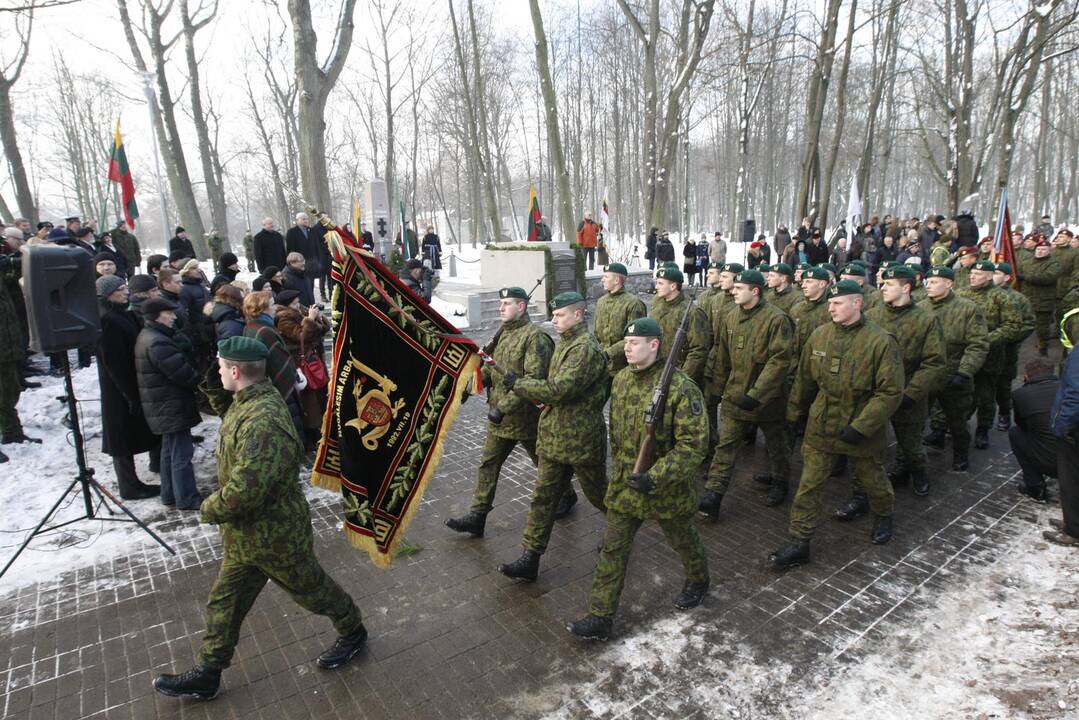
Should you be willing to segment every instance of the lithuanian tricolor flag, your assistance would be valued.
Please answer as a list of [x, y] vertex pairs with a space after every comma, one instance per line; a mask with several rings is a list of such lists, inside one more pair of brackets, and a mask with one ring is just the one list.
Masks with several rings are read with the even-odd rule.
[[542, 215], [539, 207], [537, 194], [534, 186], [530, 186], [530, 196], [528, 213], [527, 236], [527, 241], [538, 241], [539, 239], [537, 226], [541, 219]]
[[114, 143], [111, 154], [108, 169], [108, 179], [113, 182], [119, 183], [121, 187], [121, 199], [126, 223], [131, 229], [135, 229], [135, 221], [139, 216], [138, 208], [135, 199], [135, 190], [124, 147], [120, 129], [120, 123], [118, 119], [114, 135]]

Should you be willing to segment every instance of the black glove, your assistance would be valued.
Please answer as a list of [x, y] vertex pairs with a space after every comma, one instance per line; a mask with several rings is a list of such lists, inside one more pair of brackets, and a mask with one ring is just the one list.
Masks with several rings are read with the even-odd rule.
[[503, 383], [504, 387], [508, 390], [513, 390], [515, 384], [518, 378], [518, 377], [514, 371], [511, 370], [506, 372], [503, 379]]
[[207, 388], [211, 390], [218, 389], [223, 389], [223, 386], [218, 363], [215, 361], [210, 364], [204, 374], [204, 382]]
[[839, 435], [841, 440], [849, 444], [856, 445], [861, 443], [867, 439], [864, 435], [849, 425], [846, 425], [840, 430]]
[[915, 400], [908, 395], [904, 394], [900, 404], [899, 409], [904, 410], [909, 409], [915, 405]]
[[504, 417], [504, 413], [497, 407], [492, 407], [488, 413], [488, 418], [491, 423], [495, 425], [500, 425]]
[[755, 399], [747, 394], [744, 394], [735, 401], [738, 407], [746, 411], [752, 411], [756, 409], [761, 405], [760, 401]]
[[649, 494], [654, 490], [655, 482], [649, 472], [643, 473], [634, 473], [629, 476], [627, 484], [629, 488], [634, 490], [643, 494]]
[[950, 377], [949, 383], [951, 387], [958, 389], [964, 388], [970, 383], [970, 378], [963, 374], [957, 373]]

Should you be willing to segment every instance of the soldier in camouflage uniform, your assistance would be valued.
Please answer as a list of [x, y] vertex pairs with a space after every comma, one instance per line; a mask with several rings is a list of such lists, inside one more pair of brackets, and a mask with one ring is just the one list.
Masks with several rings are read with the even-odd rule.
[[763, 298], [771, 305], [789, 315], [792, 307], [802, 299], [799, 293], [795, 292], [793, 285], [794, 272], [787, 263], [778, 263], [771, 266], [767, 275], [768, 288]]
[[547, 379], [520, 378], [511, 370], [503, 378], [504, 387], [525, 401], [545, 404], [540, 416], [537, 446], [539, 467], [523, 541], [524, 552], [518, 560], [498, 566], [498, 571], [509, 577], [533, 582], [537, 577], [540, 557], [546, 549], [552, 529], [556, 505], [576, 474], [584, 493], [593, 506], [605, 513], [604, 496], [607, 484], [605, 463], [606, 433], [603, 409], [607, 399], [608, 377], [606, 354], [584, 323], [585, 300], [579, 293], [567, 292], [555, 296], [552, 305], [552, 321], [560, 337], [553, 354]]
[[1021, 314], [1003, 291], [994, 285], [995, 264], [986, 260], [979, 260], [973, 267], [970, 274], [970, 286], [959, 294], [977, 303], [986, 321], [988, 334], [989, 348], [985, 361], [974, 378], [975, 410], [977, 417], [974, 444], [975, 449], [984, 449], [988, 447], [988, 431], [992, 427], [996, 404], [996, 391], [1004, 366], [1006, 349], [1009, 344], [1019, 341], [1023, 336]]
[[[664, 265], [656, 274], [656, 292], [649, 315], [658, 322], [663, 332], [663, 347], [670, 348], [687, 306], [690, 301], [682, 291], [683, 275], [679, 269]], [[687, 336], [678, 365], [699, 387], [703, 387], [707, 359], [713, 343], [712, 333], [704, 310], [699, 307], [695, 307], [690, 310], [690, 320], [688, 325]]]
[[964, 246], [957, 251], [955, 263], [953, 267], [954, 277], [954, 291], [959, 292], [967, 289], [970, 283], [969, 280], [971, 270], [978, 259], [978, 250], [973, 246]]
[[1020, 338], [1005, 345], [1002, 370], [998, 377], [995, 393], [995, 398], [998, 416], [997, 421], [997, 430], [1006, 431], [1011, 427], [1012, 405], [1012, 385], [1017, 376], [1019, 351], [1023, 341], [1033, 333], [1035, 325], [1034, 311], [1028, 299], [1011, 285], [1013, 272], [1011, 265], [1005, 262], [995, 264], [994, 283], [1005, 295], [1013, 307], [1013, 312], [1020, 317]]
[[634, 295], [626, 291], [624, 287], [628, 274], [627, 268], [622, 263], [610, 263], [604, 270], [601, 283], [606, 293], [597, 301], [595, 317], [594, 333], [598, 341], [607, 354], [610, 372], [612, 376], [625, 365], [625, 357], [622, 349], [623, 331], [629, 321], [647, 316], [647, 309], [644, 303]]
[[243, 248], [248, 272], [256, 272], [255, 258], [253, 237], [249, 229], [243, 237]]
[[[734, 277], [745, 268], [739, 263], [725, 263], [709, 269], [709, 278], [715, 278], [717, 292], [710, 300], [705, 308], [712, 337], [713, 345], [726, 314], [736, 307], [731, 294]], [[712, 380], [715, 376], [715, 355], [710, 349], [703, 376], [703, 388], [706, 410], [709, 420], [709, 443], [707, 459], [711, 457], [718, 441], [718, 409], [721, 398], [712, 391]]]
[[839, 274], [839, 280], [850, 280], [858, 284], [862, 289], [863, 313], [880, 302], [880, 295], [877, 289], [868, 284], [867, 279], [867, 267], [860, 261], [852, 261], [843, 267]]
[[[915, 274], [909, 265], [897, 264], [884, 270], [880, 287], [883, 303], [866, 312], [866, 317], [888, 332], [899, 344], [904, 370], [904, 390], [899, 407], [891, 418], [897, 446], [897, 462], [895, 470], [887, 474], [894, 488], [910, 480], [915, 494], [923, 496], [929, 493], [929, 481], [926, 469], [926, 455], [921, 442], [921, 435], [928, 412], [928, 397], [946, 380], [946, 363], [944, 337], [939, 321], [926, 310], [915, 305], [912, 296]], [[838, 519], [848, 521], [864, 515], [868, 509], [868, 501], [856, 475], [853, 480], [856, 489], [851, 500], [835, 512]]]
[[706, 268], [705, 283], [706, 289], [700, 293], [697, 299], [697, 303], [705, 312], [711, 327], [713, 315], [713, 305], [721, 299], [724, 293], [720, 285], [720, 277], [722, 273], [723, 263], [719, 262], [710, 262]]
[[827, 291], [831, 283], [829, 273], [822, 267], [811, 267], [803, 271], [802, 284], [802, 301], [792, 306], [790, 316], [794, 327], [791, 370], [794, 375], [801, 350], [809, 336], [816, 328], [830, 321], [827, 300]]
[[[18, 368], [18, 363], [22, 358], [22, 350], [25, 346], [24, 337], [17, 319], [16, 305], [11, 295], [11, 286], [7, 281], [8, 276], [14, 276], [15, 272], [11, 255], [0, 255], [0, 262], [8, 267], [0, 267], [0, 310], [0, 427], [1, 439], [4, 443], [13, 442], [23, 442], [24, 435], [19, 415], [16, 409], [22, 390]], [[9, 458], [0, 451], [0, 463], [6, 463]]]
[[121, 251], [128, 260], [127, 269], [127, 280], [137, 274], [142, 260], [140, 244], [135, 235], [127, 230], [126, 223], [121, 220], [111, 234], [115, 247]]
[[195, 669], [179, 675], [160, 675], [154, 682], [155, 690], [166, 695], [212, 699], [218, 692], [221, 673], [231, 662], [244, 619], [268, 580], [272, 580], [303, 608], [331, 619], [339, 636], [333, 646], [317, 658], [321, 668], [336, 668], [349, 662], [361, 649], [368, 635], [353, 599], [324, 571], [314, 553], [309, 507], [297, 478], [304, 451], [284, 400], [266, 376], [267, 348], [256, 339], [237, 336], [218, 343], [220, 387], [207, 393], [222, 417], [217, 452], [219, 489], [201, 503], [201, 522], [221, 525], [223, 559], [208, 600], [206, 632]]
[[1041, 356], [1047, 357], [1049, 343], [1056, 335], [1053, 319], [1057, 285], [1062, 273], [1059, 263], [1052, 257], [1048, 241], [1043, 238], [1038, 240], [1031, 258], [1019, 266], [1021, 291], [1030, 301], [1035, 313], [1038, 351]]
[[[478, 478], [470, 511], [462, 517], [446, 519], [445, 525], [454, 531], [468, 533], [475, 537], [483, 537], [487, 514], [491, 511], [502, 466], [519, 442], [537, 465], [536, 438], [540, 412], [538, 408], [505, 388], [499, 375], [485, 365], [483, 372], [485, 385], [490, 388], [487, 434], [478, 470]], [[546, 379], [553, 351], [553, 340], [532, 321], [528, 312], [529, 295], [519, 286], [500, 289], [500, 315], [503, 321], [492, 357], [499, 368], [512, 371], [520, 378]], [[572, 500], [577, 499], [571, 489]]]
[[747, 427], [757, 425], [764, 431], [770, 471], [766, 480], [762, 477], [755, 480], [771, 485], [765, 505], [780, 505], [786, 497], [789, 485], [789, 445], [784, 418], [786, 397], [785, 382], [791, 363], [791, 323], [786, 314], [763, 299], [765, 280], [760, 272], [748, 269], [735, 276], [732, 294], [737, 307], [726, 314], [712, 351], [715, 357], [709, 391], [722, 400], [724, 411], [718, 442], [698, 508], [701, 515], [716, 521], [723, 497], [729, 488], [739, 447], [744, 444]]
[[929, 269], [926, 282], [928, 298], [919, 305], [936, 316], [944, 333], [948, 379], [938, 391], [930, 396], [931, 407], [939, 406], [941, 413], [931, 418], [931, 432], [923, 438], [923, 443], [933, 447], [944, 448], [946, 430], [951, 433], [953, 446], [953, 470], [959, 472], [967, 470], [970, 441], [968, 422], [973, 404], [973, 379], [984, 363], [989, 350], [988, 333], [984, 316], [979, 306], [972, 301], [958, 295], [954, 290], [954, 271], [944, 265]]
[[928, 296], [924, 284], [924, 273], [921, 261], [915, 262], [908, 261], [906, 264], [911, 268], [915, 275], [915, 281], [914, 288], [911, 293], [911, 299], [914, 304], [918, 304]]
[[616, 375], [611, 396], [611, 441], [613, 472], [606, 496], [607, 526], [591, 589], [588, 616], [567, 625], [569, 632], [586, 639], [607, 639], [619, 602], [634, 536], [645, 520], [655, 520], [683, 563], [687, 579], [674, 604], [679, 610], [699, 606], [709, 588], [709, 574], [706, 555], [693, 520], [695, 470], [705, 456], [708, 432], [701, 391], [683, 372], [675, 369], [668, 393], [665, 411], [655, 427], [656, 445], [655, 461], [649, 470], [635, 475], [634, 467], [645, 433], [644, 416], [663, 370], [661, 328], [651, 317], [631, 322], [626, 329], [625, 355], [629, 365]]
[[829, 289], [829, 312], [833, 321], [812, 332], [803, 350], [787, 410], [787, 420], [796, 423], [809, 414], [803, 446], [803, 472], [791, 510], [790, 542], [768, 557], [777, 567], [786, 568], [810, 561], [809, 541], [815, 530], [823, 505], [824, 487], [839, 456], [847, 456], [853, 471], [865, 487], [875, 518], [870, 540], [877, 545], [891, 540], [894, 493], [887, 480], [880, 459], [886, 443], [886, 423], [901, 403], [903, 388], [903, 365], [898, 345], [882, 328], [862, 318], [862, 288], [856, 282], [844, 279]]
[[1062, 226], [1053, 239], [1053, 246], [1050, 254], [1059, 264], [1061, 272], [1056, 289], [1055, 306], [1057, 310], [1057, 317], [1063, 314], [1060, 310], [1064, 296], [1068, 293], [1072, 285], [1071, 280], [1074, 272], [1079, 265], [1079, 249], [1072, 246], [1073, 235], [1070, 229]]

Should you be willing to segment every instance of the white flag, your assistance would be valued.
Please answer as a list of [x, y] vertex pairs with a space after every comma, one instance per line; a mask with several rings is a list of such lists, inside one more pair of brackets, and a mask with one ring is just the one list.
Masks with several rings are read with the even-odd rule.
[[855, 176], [852, 180], [849, 198], [847, 214], [847, 229], [848, 237], [853, 237], [854, 233], [856, 219], [861, 219], [861, 200], [857, 183], [857, 179]]

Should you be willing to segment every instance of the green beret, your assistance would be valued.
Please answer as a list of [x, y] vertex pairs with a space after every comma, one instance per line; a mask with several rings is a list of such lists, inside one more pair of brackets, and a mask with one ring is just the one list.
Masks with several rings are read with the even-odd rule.
[[727, 263], [722, 266], [722, 272], [729, 272], [736, 275], [741, 272], [745, 269], [743, 265], [738, 263]]
[[980, 260], [973, 265], [973, 270], [978, 270], [991, 272], [995, 272], [996, 268], [995, 264], [993, 262], [986, 260]]
[[862, 286], [855, 281], [851, 280], [842, 280], [830, 287], [829, 292], [829, 298], [849, 295], [863, 295], [863, 291]]
[[851, 262], [844, 266], [840, 274], [841, 275], [865, 277], [866, 273], [866, 269], [865, 266], [854, 262]]
[[766, 283], [764, 276], [759, 270], [744, 270], [736, 275], [734, 279], [734, 283], [753, 285], [760, 287], [764, 287]]
[[813, 267], [813, 265], [807, 262], [804, 262], [797, 265], [797, 269], [803, 270], [803, 273]]
[[664, 261], [660, 267], [663, 268], [668, 268], [673, 269], [680, 270], [680, 267], [677, 262], [673, 261]]
[[666, 264], [660, 268], [656, 275], [657, 279], [664, 279], [681, 284], [684, 282], [684, 277], [682, 272], [676, 267], [672, 267], [668, 264]]
[[239, 362], [250, 362], [266, 360], [269, 354], [269, 349], [258, 339], [242, 336], [234, 336], [218, 342], [218, 356], [224, 359]]
[[952, 268], [942, 265], [932, 267], [926, 274], [926, 278], [933, 277], [942, 277], [950, 280], [954, 280], [954, 272]]
[[1014, 272], [1010, 264], [1006, 262], [1001, 262], [996, 264], [996, 271], [999, 271], [1007, 275], [1010, 275]]
[[794, 272], [791, 266], [786, 263], [778, 263], [771, 266], [770, 271], [788, 276], [789, 277], [793, 277]]
[[555, 296], [551, 304], [551, 309], [556, 310], [571, 305], [585, 302], [584, 298], [579, 292], [564, 292]]
[[504, 287], [499, 292], [499, 299], [517, 299], [525, 301], [529, 300], [528, 295], [524, 289], [520, 287]]
[[624, 276], [628, 276], [628, 270], [625, 265], [621, 263], [615, 262], [607, 265], [604, 269], [605, 272], [609, 272], [618, 274]]
[[812, 279], [830, 281], [831, 278], [827, 270], [819, 266], [810, 266], [803, 271], [803, 279]]
[[913, 268], [903, 263], [887, 267], [882, 276], [885, 280], [890, 279], [915, 280], [916, 276]]
[[771, 271], [771, 266], [768, 264], [761, 264], [755, 269], [763, 274]]
[[724, 263], [722, 263], [717, 261], [713, 261], [708, 264], [707, 269], [715, 269], [723, 272], [724, 267]]
[[627, 325], [624, 332], [624, 337], [662, 337], [662, 331], [658, 322], [652, 318], [648, 317], [644, 317], [630, 321]]
[[904, 265], [906, 263], [904, 263], [897, 261], [890, 261], [886, 266], [886, 268], [890, 268]]
[[831, 263], [822, 263], [817, 266], [824, 269], [834, 275], [838, 274], [838, 271], [835, 265]]

